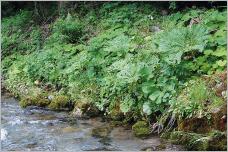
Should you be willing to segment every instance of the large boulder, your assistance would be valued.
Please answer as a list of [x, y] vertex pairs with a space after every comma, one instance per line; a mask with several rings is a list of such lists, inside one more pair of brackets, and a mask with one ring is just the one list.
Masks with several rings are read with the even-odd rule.
[[224, 104], [223, 105], [219, 107], [215, 107], [211, 108], [208, 112], [208, 115], [210, 115], [210, 119], [206, 118], [208, 117], [196, 118], [198, 117], [185, 119], [182, 120], [178, 120], [178, 130], [181, 131], [191, 132], [200, 133], [207, 133], [215, 129], [216, 130], [225, 131], [227, 127], [226, 122], [227, 110], [227, 106], [228, 105]]
[[47, 94], [45, 93], [41, 93], [39, 94], [26, 96], [21, 98], [20, 103], [19, 101], [20, 106], [24, 108], [28, 106], [34, 106], [45, 107], [50, 104], [50, 100], [47, 99]]
[[74, 108], [71, 114], [72, 116], [77, 117], [95, 117], [99, 116], [100, 112], [98, 108], [91, 102], [89, 102], [86, 100], [79, 100], [75, 102]]
[[200, 134], [188, 132], [179, 131], [175, 131], [167, 133], [163, 133], [162, 137], [168, 139], [173, 143], [176, 144], [180, 144], [185, 146], [187, 150], [200, 151], [211, 151], [226, 150], [227, 148], [227, 143], [226, 145], [227, 140], [227, 136], [225, 132], [221, 132], [216, 130], [214, 130], [207, 134]]
[[139, 121], [135, 123], [132, 127], [133, 134], [137, 137], [141, 137], [142, 138], [146, 137], [150, 135], [150, 129], [149, 124], [145, 121]]
[[48, 107], [53, 110], [64, 110], [69, 109], [69, 104], [70, 100], [67, 96], [61, 95], [57, 95], [59, 96], [55, 96], [51, 101], [51, 102]]

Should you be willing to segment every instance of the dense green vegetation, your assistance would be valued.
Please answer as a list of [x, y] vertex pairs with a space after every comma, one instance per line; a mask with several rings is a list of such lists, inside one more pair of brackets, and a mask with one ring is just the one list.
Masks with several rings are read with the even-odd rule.
[[[205, 8], [193, 7], [180, 10], [176, 9], [175, 3], [170, 3], [170, 9], [159, 7], [150, 3], [104, 3], [95, 8], [84, 5], [80, 5], [79, 9], [63, 13], [45, 24], [38, 25], [34, 12], [29, 10], [20, 10], [15, 15], [2, 18], [2, 72], [6, 88], [24, 100], [20, 103], [25, 107], [36, 103], [25, 99], [25, 96], [33, 96], [44, 93], [50, 95], [57, 96], [55, 100], [39, 102], [40, 106], [50, 106], [53, 110], [79, 104], [80, 102], [92, 104], [105, 115], [109, 115], [115, 111], [129, 121], [133, 121], [145, 119], [149, 121], [154, 120], [164, 124], [166, 116], [174, 115], [180, 119], [190, 118], [196, 116], [206, 116], [211, 105], [223, 105], [226, 99], [226, 95], [218, 95], [212, 85], [208, 85], [209, 80], [204, 80], [202, 76], [211, 77], [225, 72], [227, 68], [227, 57], [226, 53], [227, 47], [226, 37], [227, 33], [226, 25], [227, 19], [227, 13], [226, 8]], [[205, 106], [205, 102], [210, 100], [209, 108]]]

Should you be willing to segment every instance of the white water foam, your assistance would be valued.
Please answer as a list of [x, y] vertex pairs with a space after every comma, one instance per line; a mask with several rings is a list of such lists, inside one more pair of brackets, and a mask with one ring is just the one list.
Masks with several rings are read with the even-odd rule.
[[7, 135], [8, 135], [8, 133], [5, 129], [1, 129], [1, 141], [5, 140]]
[[23, 124], [23, 120], [22, 122], [20, 119], [16, 118], [15, 120], [11, 121], [9, 121], [9, 124], [14, 125], [19, 124]]

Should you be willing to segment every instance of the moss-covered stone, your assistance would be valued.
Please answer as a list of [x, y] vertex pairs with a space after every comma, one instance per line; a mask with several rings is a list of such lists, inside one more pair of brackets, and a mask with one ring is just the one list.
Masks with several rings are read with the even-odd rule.
[[173, 131], [175, 132], [171, 132], [169, 139], [173, 142], [172, 143], [178, 144], [182, 144], [187, 145], [193, 141], [198, 139], [204, 137], [203, 135], [195, 133], [191, 133], [180, 131]]
[[226, 103], [224, 104], [219, 107], [215, 107], [211, 109], [210, 108], [211, 118], [211, 125], [213, 129], [222, 131], [226, 131], [227, 127], [226, 117], [227, 113], [227, 105]]
[[118, 109], [112, 109], [109, 115], [112, 120], [116, 121], [120, 121], [124, 119], [124, 114]]
[[74, 116], [81, 117], [95, 117], [99, 115], [100, 113], [99, 109], [91, 102], [87, 102], [84, 100], [79, 100], [75, 102], [74, 108], [72, 112], [73, 117]]
[[169, 139], [171, 132], [164, 132], [159, 136], [164, 139]]
[[136, 122], [132, 127], [132, 130], [135, 136], [138, 137], [146, 137], [150, 135], [150, 129], [148, 123], [144, 121], [140, 121]]
[[181, 120], [178, 120], [178, 131], [192, 132], [199, 133], [208, 133], [215, 129], [216, 130], [225, 131], [227, 128], [226, 122], [227, 108], [227, 104], [223, 102], [221, 106], [220, 104], [219, 107], [214, 106], [210, 105], [210, 109], [208, 111], [208, 115], [212, 118], [208, 119], [207, 117], [197, 118], [196, 117], [192, 118], [185, 119]]
[[181, 144], [185, 146], [187, 150], [193, 150], [202, 151], [211, 150], [209, 151], [216, 150], [226, 150], [227, 148], [226, 141], [227, 143], [226, 135], [224, 132], [216, 131], [214, 131], [208, 134], [202, 134], [192, 133], [180, 131], [174, 131], [172, 132], [166, 133], [161, 136], [164, 138], [169, 139], [172, 143], [177, 144]]
[[199, 133], [208, 133], [211, 129], [211, 125], [210, 127], [209, 122], [207, 118], [205, 117], [201, 118], [193, 118], [181, 120], [178, 120], [178, 131], [192, 132]]
[[225, 151], [227, 150], [227, 136], [226, 132], [221, 132], [217, 130], [213, 130], [209, 135], [210, 139], [208, 142], [209, 142], [209, 147], [208, 149], [212, 151], [220, 150]]
[[51, 102], [48, 107], [51, 109], [55, 110], [59, 110], [63, 109], [68, 108], [69, 98], [68, 97], [63, 95], [61, 95], [54, 97], [54, 98]]
[[22, 108], [26, 108], [27, 106], [31, 106], [32, 104], [31, 100], [29, 100], [26, 98], [22, 99], [21, 99], [19, 103], [19, 104]]
[[209, 141], [208, 143], [209, 139], [208, 137], [203, 137], [195, 140], [191, 140], [191, 142], [186, 145], [188, 150], [192, 150], [205, 151], [209, 149]]
[[208, 141], [206, 136], [205, 138], [205, 136], [201, 134], [191, 133], [179, 131], [175, 131], [171, 133], [169, 139], [170, 137], [171, 142], [175, 144], [180, 144], [185, 145], [185, 147], [189, 150], [207, 150], [208, 148]]
[[31, 105], [36, 106], [44, 107], [50, 104], [50, 102], [47, 98], [47, 94], [46, 93], [42, 93], [37, 95], [32, 96], [28, 96], [24, 97], [20, 100], [19, 105], [24, 108], [28, 106], [33, 106]]

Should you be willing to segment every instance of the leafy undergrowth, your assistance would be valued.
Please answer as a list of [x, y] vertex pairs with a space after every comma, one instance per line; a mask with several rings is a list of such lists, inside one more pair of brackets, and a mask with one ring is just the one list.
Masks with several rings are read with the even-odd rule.
[[[58, 18], [53, 22], [47, 25], [49, 33], [43, 32], [41, 26], [36, 25], [32, 19], [33, 13], [28, 11], [21, 10], [17, 15], [2, 19], [2, 73], [4, 77], [4, 83], [8, 90], [22, 98], [44, 92], [52, 95], [61, 100], [45, 100], [40, 106], [48, 106], [53, 109], [64, 108], [68, 105], [78, 105], [82, 100], [92, 104], [106, 115], [110, 115], [114, 109], [129, 119], [135, 121], [144, 118], [148, 120], [158, 117], [168, 108], [179, 117], [184, 118], [203, 114], [201, 109], [205, 107], [207, 101], [211, 102], [208, 106], [221, 103], [223, 99], [213, 91], [208, 91], [207, 86], [200, 78], [206, 75], [212, 75], [226, 71], [227, 66], [226, 53], [227, 46], [226, 39], [226, 9], [221, 10], [201, 8], [191, 8], [180, 11], [169, 12], [166, 16], [162, 14], [161, 10], [150, 4], [130, 3], [105, 3], [98, 9], [92, 9], [82, 14], [78, 11]], [[26, 106], [25, 100], [22, 105]], [[65, 96], [60, 98], [57, 96]]]

